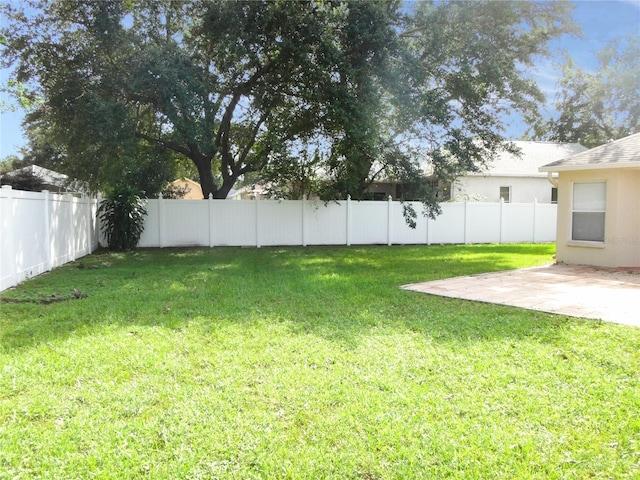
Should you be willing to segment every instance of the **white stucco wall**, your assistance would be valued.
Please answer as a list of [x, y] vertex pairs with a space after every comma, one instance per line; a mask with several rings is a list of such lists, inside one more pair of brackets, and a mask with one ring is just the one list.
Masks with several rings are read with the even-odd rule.
[[493, 202], [500, 201], [500, 187], [511, 186], [511, 203], [529, 203], [534, 201], [534, 199], [541, 203], [551, 203], [551, 198], [552, 186], [549, 182], [546, 177], [519, 177], [469, 176], [457, 179], [452, 187], [452, 199], [457, 200], [462, 200], [466, 198], [470, 200]]

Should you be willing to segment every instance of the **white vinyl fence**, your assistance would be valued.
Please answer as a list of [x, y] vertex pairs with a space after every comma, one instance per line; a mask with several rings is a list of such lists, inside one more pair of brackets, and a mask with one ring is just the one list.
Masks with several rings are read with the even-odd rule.
[[418, 202], [412, 203], [418, 215], [416, 229], [410, 229], [402, 215], [402, 203], [390, 201], [355, 201], [349, 200], [327, 203], [309, 201], [243, 200], [169, 200], [161, 199], [148, 201], [144, 232], [139, 243], [139, 247], [226, 246], [331, 245], [396, 244], [530, 243], [555, 242], [556, 222], [556, 205], [533, 202], [528, 204], [467, 202], [441, 204], [443, 213], [434, 220], [422, 216], [422, 205]]
[[[334, 202], [255, 200], [169, 200], [161, 199], [147, 201], [148, 214], [139, 247], [227, 246], [330, 245], [398, 244], [539, 243], [555, 241], [556, 205], [533, 202], [529, 204], [468, 202], [441, 204], [443, 213], [434, 220], [421, 216], [422, 204], [412, 203], [418, 214], [416, 229], [411, 229], [404, 221], [401, 202], [359, 201], [349, 200]], [[96, 217], [98, 200], [40, 192], [24, 192], [5, 187], [0, 188], [0, 292], [26, 279], [86, 255], [98, 247], [99, 231]]]
[[8, 186], [3, 186], [0, 190], [0, 292], [31, 277], [47, 271], [90, 253], [98, 246], [97, 224], [96, 220], [97, 200], [84, 197], [80, 199], [69, 194], [65, 195], [52, 194], [48, 192], [30, 192], [15, 190]]

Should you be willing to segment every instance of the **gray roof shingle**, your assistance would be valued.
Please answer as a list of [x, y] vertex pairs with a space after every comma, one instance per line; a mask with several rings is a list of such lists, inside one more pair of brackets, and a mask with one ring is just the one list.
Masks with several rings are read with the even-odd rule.
[[561, 159], [588, 150], [583, 146], [576, 143], [537, 142], [531, 141], [514, 141], [513, 143], [522, 151], [519, 156], [506, 152], [501, 152], [494, 160], [487, 162], [486, 167], [479, 172], [468, 173], [469, 176], [526, 177], [546, 177], [546, 175], [539, 173], [539, 167], [549, 162]]
[[599, 169], [616, 168], [640, 168], [640, 132], [623, 138], [594, 148], [587, 151], [546, 164], [538, 169], [542, 172], [553, 172], [573, 170]]

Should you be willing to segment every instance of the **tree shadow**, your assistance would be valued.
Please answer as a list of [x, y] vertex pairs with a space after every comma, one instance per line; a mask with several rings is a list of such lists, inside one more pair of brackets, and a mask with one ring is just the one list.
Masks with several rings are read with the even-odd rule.
[[[25, 348], [36, 344], [63, 340], [71, 335], [87, 335], [103, 325], [136, 326], [159, 326], [170, 329], [180, 329], [196, 322], [205, 332], [230, 323], [251, 326], [257, 320], [284, 322], [293, 331], [317, 336], [349, 346], [356, 346], [373, 331], [409, 331], [427, 336], [438, 342], [468, 342], [507, 338], [515, 339], [534, 336], [548, 340], [557, 337], [557, 329], [568, 321], [564, 317], [508, 307], [417, 294], [399, 289], [402, 284], [516, 268], [522, 254], [551, 259], [550, 247], [546, 245], [475, 245], [465, 246], [342, 247], [283, 248], [145, 249], [125, 254], [99, 252], [23, 284], [0, 295], [1, 324], [0, 344], [5, 351]], [[1, 298], [23, 298], [66, 294], [76, 289], [88, 297], [69, 302], [47, 304], [9, 303]]]

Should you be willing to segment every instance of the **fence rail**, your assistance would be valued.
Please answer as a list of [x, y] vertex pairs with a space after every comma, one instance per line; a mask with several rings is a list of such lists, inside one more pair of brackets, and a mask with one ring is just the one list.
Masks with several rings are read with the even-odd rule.
[[96, 220], [97, 200], [84, 197], [80, 199], [69, 194], [65, 195], [52, 194], [46, 191], [40, 192], [30, 192], [14, 190], [9, 186], [3, 186], [0, 190], [0, 292], [34, 276], [91, 253], [98, 245], [97, 224]]
[[526, 203], [528, 204], [467, 202], [441, 204], [443, 213], [434, 220], [421, 216], [422, 206], [419, 202], [411, 203], [419, 214], [415, 230], [409, 227], [402, 216], [401, 202], [357, 201], [348, 200], [328, 203], [309, 201], [244, 200], [170, 200], [161, 198], [148, 201], [145, 228], [139, 243], [140, 247], [223, 246], [334, 245], [392, 244], [491, 243], [508, 243], [521, 242], [542, 243], [554, 241], [556, 228], [556, 204]]
[[[402, 215], [401, 202], [359, 201], [348, 200], [326, 204], [314, 201], [236, 200], [160, 200], [148, 200], [144, 231], [139, 243], [139, 247], [233, 246], [324, 245], [510, 243], [520, 242], [541, 243], [554, 241], [556, 228], [556, 205], [533, 202], [528, 204], [467, 202], [442, 204], [442, 214], [434, 220], [418, 215], [416, 229], [409, 228]], [[91, 253], [102, 242], [96, 216], [98, 200], [40, 192], [22, 192], [6, 186], [0, 189], [0, 292], [24, 280]], [[422, 205], [416, 201], [413, 205], [417, 212], [422, 212]]]

